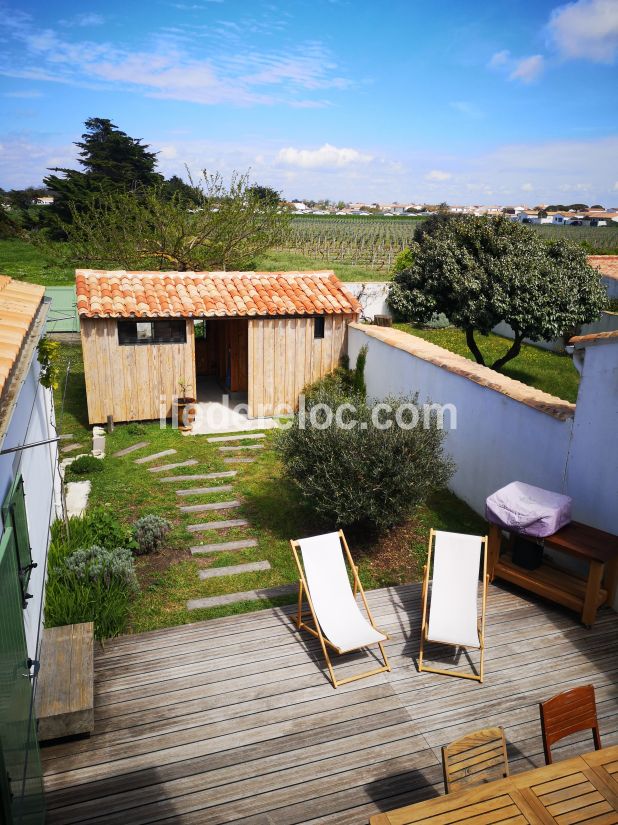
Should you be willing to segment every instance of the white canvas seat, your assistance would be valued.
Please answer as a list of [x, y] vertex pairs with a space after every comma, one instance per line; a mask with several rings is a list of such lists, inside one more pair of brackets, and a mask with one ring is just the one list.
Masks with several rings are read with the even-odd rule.
[[[291, 542], [300, 577], [299, 588], [298, 613], [295, 617], [298, 629], [306, 630], [319, 639], [324, 653], [331, 678], [335, 687], [341, 684], [390, 669], [382, 643], [388, 639], [387, 635], [375, 627], [358, 574], [342, 531], [331, 533]], [[328, 653], [327, 646], [341, 654], [358, 650], [378, 643], [385, 665], [364, 673], [337, 680]], [[303, 622], [302, 600], [305, 594], [313, 621], [313, 628]], [[355, 597], [359, 591], [367, 616], [363, 615]], [[346, 558], [353, 576], [354, 589], [350, 586]]]
[[[484, 647], [484, 629], [487, 582], [487, 538], [462, 534], [431, 530], [427, 564], [424, 571], [421, 646], [419, 658], [419, 671], [424, 670], [483, 681]], [[458, 671], [437, 670], [423, 664], [424, 645], [425, 641], [437, 642], [465, 648], [481, 648], [481, 661], [479, 674], [462, 673]], [[478, 611], [478, 586], [481, 563], [483, 568], [482, 579], [482, 605], [480, 622]], [[433, 566], [433, 571], [430, 600], [429, 595], [429, 577]]]

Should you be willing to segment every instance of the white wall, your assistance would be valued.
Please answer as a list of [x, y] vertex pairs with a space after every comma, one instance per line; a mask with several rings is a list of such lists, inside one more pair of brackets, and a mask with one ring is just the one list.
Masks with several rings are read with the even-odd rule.
[[369, 281], [365, 282], [347, 282], [343, 283], [343, 287], [358, 299], [362, 307], [362, 317], [367, 320], [371, 320], [377, 315], [391, 315], [391, 311], [387, 303], [388, 294], [390, 282], [386, 281]]
[[[56, 504], [58, 489], [56, 474], [56, 456], [57, 446], [53, 444], [36, 447], [0, 456], [0, 500], [4, 499], [13, 479], [21, 473], [24, 479], [24, 489], [32, 559], [38, 566], [32, 570], [28, 590], [33, 598], [28, 600], [23, 616], [29, 658], [37, 659], [43, 616], [45, 577], [50, 524], [56, 517]], [[51, 392], [43, 388], [38, 382], [39, 364], [34, 360], [20, 391], [2, 447], [5, 449], [55, 437], [53, 402]]]
[[[455, 461], [457, 469], [449, 485], [450, 489], [480, 515], [484, 516], [486, 497], [515, 479], [571, 496], [573, 500], [573, 518], [618, 536], [618, 340], [612, 339], [586, 347], [582, 375], [574, 418], [562, 420], [481, 384], [372, 337], [360, 328], [350, 327], [348, 334], [348, 350], [352, 366], [362, 345], [368, 346], [365, 378], [369, 397], [379, 399], [392, 395], [410, 395], [418, 392], [420, 404], [428, 400], [441, 404], [454, 404], [457, 410], [457, 428], [448, 432], [444, 449]], [[560, 563], [584, 572], [574, 561], [560, 553]], [[613, 607], [618, 610], [618, 595]]]
[[515, 479], [560, 492], [564, 489], [564, 471], [573, 420], [563, 421], [397, 348], [371, 337], [360, 329], [350, 328], [348, 334], [349, 363], [354, 364], [360, 347], [366, 344], [368, 349], [365, 377], [369, 397], [377, 399], [390, 395], [409, 395], [418, 392], [420, 402], [430, 401], [441, 404], [455, 404], [457, 411], [457, 429], [448, 432], [444, 449], [456, 461], [457, 469], [449, 485], [454, 493], [469, 504], [477, 513], [484, 514], [485, 500], [488, 495]]
[[566, 491], [574, 499], [574, 518], [614, 534], [618, 535], [618, 339], [597, 342], [579, 351], [584, 353], [582, 376], [577, 401], [573, 437], [568, 463]]
[[[599, 320], [582, 326], [578, 333], [582, 335], [595, 334], [599, 332], [606, 332], [618, 330], [618, 313], [606, 312], [602, 312]], [[530, 344], [537, 347], [555, 352], [564, 353], [564, 343], [562, 339], [555, 339], [551, 341], [532, 341], [528, 339], [524, 339], [524, 343]], [[496, 334], [512, 340], [515, 337], [512, 329], [506, 322], [502, 322], [491, 330]]]

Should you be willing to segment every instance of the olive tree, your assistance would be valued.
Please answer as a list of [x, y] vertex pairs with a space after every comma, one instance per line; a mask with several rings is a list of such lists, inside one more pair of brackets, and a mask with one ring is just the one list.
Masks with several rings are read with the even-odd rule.
[[287, 228], [287, 218], [273, 201], [262, 198], [249, 186], [248, 175], [234, 174], [229, 185], [225, 184], [221, 175], [204, 172], [202, 180], [191, 184], [192, 199], [188, 199], [182, 190], [171, 190], [163, 183], [129, 190], [101, 191], [94, 193], [85, 201], [69, 205], [71, 219], [62, 226], [68, 242], [63, 247], [65, 257], [77, 264], [103, 267], [118, 266], [126, 269], [223, 270], [248, 268], [257, 255], [281, 241]]
[[507, 322], [514, 331], [513, 343], [506, 353], [491, 365], [496, 370], [519, 354], [524, 337], [534, 341], [554, 339], [574, 330], [580, 325], [597, 319], [607, 300], [598, 272], [588, 264], [585, 249], [564, 239], [548, 241], [533, 229], [512, 221], [505, 217], [440, 216], [420, 228], [411, 247], [399, 259], [389, 297], [390, 304], [399, 317], [417, 323], [425, 323], [441, 312], [456, 326], [465, 332], [467, 344], [479, 364], [486, 363], [475, 339], [475, 333], [486, 335], [500, 322]]

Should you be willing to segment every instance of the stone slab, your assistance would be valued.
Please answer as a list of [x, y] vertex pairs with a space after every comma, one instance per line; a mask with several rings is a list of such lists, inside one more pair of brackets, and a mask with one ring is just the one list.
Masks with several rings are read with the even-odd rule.
[[117, 458], [125, 456], [133, 452], [141, 449], [149, 445], [150, 442], [146, 441], [142, 441], [134, 444], [126, 448], [120, 450], [114, 453], [112, 457], [117, 457]]
[[149, 472], [153, 473], [157, 473], [165, 471], [170, 471], [177, 468], [197, 465], [200, 462], [196, 459], [190, 459], [183, 462], [174, 463], [150, 468], [148, 468]]
[[176, 495], [184, 497], [195, 495], [205, 495], [222, 492], [231, 492], [234, 487], [230, 484], [225, 484], [223, 485], [209, 487], [191, 488], [176, 490]]
[[220, 436], [207, 438], [207, 442], [210, 443], [222, 442], [264, 438], [266, 433], [245, 433], [247, 434]]
[[226, 446], [220, 446], [218, 449], [223, 452], [231, 451], [246, 450], [253, 450], [264, 449], [264, 444], [250, 444], [252, 445], [238, 444], [240, 445]]
[[69, 444], [61, 447], [60, 449], [62, 453], [67, 453], [75, 451], [77, 449], [84, 448], [82, 447], [84, 446], [79, 443], [72, 443], [74, 444]]
[[223, 459], [224, 463], [252, 463], [256, 460], [253, 458], [232, 457]]
[[139, 464], [143, 464], [151, 462], [169, 455], [175, 454], [177, 451], [174, 449], [169, 449], [151, 455], [142, 457], [138, 459], [134, 459], [134, 463]]
[[219, 521], [215, 521], [190, 525], [186, 526], [189, 532], [199, 532], [216, 529], [223, 529], [235, 527], [244, 527], [249, 525], [248, 521], [244, 519], [230, 519], [232, 520]]
[[271, 569], [269, 561], [258, 561], [254, 562], [216, 568], [210, 568], [199, 571], [199, 577], [203, 580], [237, 574], [264, 571]]
[[191, 547], [190, 550], [193, 555], [198, 555], [215, 552], [232, 552], [257, 546], [258, 542], [257, 539], [250, 538], [235, 541], [215, 543], [199, 545]]
[[[173, 483], [198, 480], [209, 480], [219, 478], [230, 478], [237, 475], [237, 471], [229, 471], [212, 473], [188, 475], [184, 475], [161, 478], [158, 480], [165, 483], [175, 482]], [[152, 468], [151, 471], [155, 469], [159, 470], [164, 468]]]
[[298, 585], [282, 585], [282, 586], [242, 592], [191, 600], [187, 601], [187, 609], [191, 610], [223, 606], [240, 602], [274, 598], [287, 595], [296, 594], [298, 590]]
[[214, 511], [230, 509], [241, 506], [241, 502], [234, 500], [230, 500], [231, 501], [205, 503], [190, 505], [177, 505], [182, 512], [190, 513], [194, 513]]

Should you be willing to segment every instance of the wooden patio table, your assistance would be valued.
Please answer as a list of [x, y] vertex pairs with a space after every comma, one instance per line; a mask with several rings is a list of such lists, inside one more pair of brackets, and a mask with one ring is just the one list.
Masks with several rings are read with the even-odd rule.
[[371, 825], [406, 825], [410, 823], [425, 825], [456, 825], [462, 823], [477, 825], [501, 822], [513, 825], [554, 825], [574, 825], [584, 822], [588, 825], [616, 825], [618, 821], [618, 746], [613, 746], [547, 766], [517, 774], [510, 777], [373, 816], [370, 820]]

